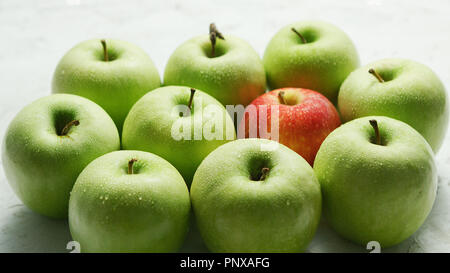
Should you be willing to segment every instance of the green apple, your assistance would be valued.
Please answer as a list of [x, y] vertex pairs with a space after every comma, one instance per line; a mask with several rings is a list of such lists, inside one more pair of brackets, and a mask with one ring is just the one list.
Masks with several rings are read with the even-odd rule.
[[360, 117], [374, 115], [386, 116], [400, 120], [415, 128], [428, 142], [434, 151], [437, 152], [443, 141], [447, 129], [449, 112], [447, 94], [442, 83], [433, 71], [424, 65], [413, 61], [402, 59], [383, 59], [360, 68], [350, 74], [341, 86], [338, 101], [338, 107], [344, 122]]
[[55, 218], [66, 218], [68, 211], [69, 194], [78, 176], [87, 164], [99, 156], [120, 149], [120, 143], [118, 131], [113, 121], [102, 108], [89, 100], [78, 96], [66, 94], [55, 94], [37, 100], [22, 109], [12, 121], [7, 130], [3, 143], [2, 160], [6, 177], [14, 191], [26, 206], [38, 213]]
[[[179, 46], [171, 56], [166, 66], [164, 76], [164, 85], [182, 85], [200, 89], [211, 95], [224, 105], [236, 105], [241, 104], [245, 106], [249, 104], [252, 100], [264, 92], [266, 88], [266, 79], [263, 65], [259, 56], [249, 44], [241, 39], [231, 35], [224, 35], [224, 37], [213, 27], [210, 32], [210, 36], [206, 35], [202, 35], [191, 39]], [[214, 39], [217, 32], [218, 38], [222, 37], [225, 39]]]
[[149, 56], [140, 48], [130, 43], [123, 41], [111, 39], [105, 40], [94, 39], [86, 41], [80, 43], [66, 53], [57, 66], [53, 76], [52, 89], [53, 93], [69, 93], [85, 97], [93, 101], [98, 104], [111, 116], [120, 132], [125, 118], [131, 108], [136, 101], [149, 91], [160, 86], [160, 77], [157, 70]]
[[269, 87], [273, 89], [285, 87], [297, 87], [311, 89], [320, 92], [333, 102], [336, 102], [337, 97], [340, 85], [350, 73], [359, 66], [359, 58], [356, 49], [349, 37], [340, 29], [328, 23], [317, 21], [301, 21], [283, 27], [271, 40], [266, 49], [263, 60]]
[[403, 241], [415, 232], [423, 223], [430, 211], [435, 200], [437, 184], [437, 174], [431, 147], [419, 133], [407, 124], [391, 118], [379, 116], [371, 116], [357, 119], [347, 123], [338, 128], [327, 137], [321, 146], [315, 160], [314, 169], [322, 190], [324, 215], [329, 224], [342, 236], [354, 242], [364, 246], [371, 241], [378, 241], [382, 247], [390, 247]]
[[122, 145], [124, 149], [133, 150], [140, 150], [150, 152], [160, 156], [167, 160], [179, 170], [188, 185], [190, 185], [196, 168], [209, 153], [219, 146], [235, 138], [235, 131], [233, 122], [223, 106], [211, 96], [201, 91], [181, 86], [168, 86], [159, 88], [148, 93], [133, 106], [125, 121], [122, 136]]
[[178, 250], [183, 242], [188, 229], [190, 210], [190, 201], [187, 187], [178, 171], [168, 162], [160, 157], [150, 153], [138, 151], [116, 151], [102, 156], [90, 163], [82, 172], [78, 178], [72, 190], [69, 205], [69, 225], [73, 239], [79, 242], [82, 252], [174, 252]]
[[[315, 233], [321, 214], [321, 197], [320, 186], [310, 165], [299, 155], [285, 146], [270, 140], [253, 138], [237, 140], [226, 144], [213, 151], [201, 164], [195, 174], [191, 190], [191, 200], [198, 227], [205, 242], [209, 249], [214, 252], [300, 252], [305, 250]], [[268, 150], [264, 145], [274, 147]]]

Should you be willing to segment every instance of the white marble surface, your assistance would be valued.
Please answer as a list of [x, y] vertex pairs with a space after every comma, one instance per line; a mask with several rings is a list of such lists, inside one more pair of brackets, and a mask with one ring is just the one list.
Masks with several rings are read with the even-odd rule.
[[[70, 47], [85, 39], [109, 37], [127, 40], [144, 48], [153, 59], [162, 75], [165, 64], [172, 51], [183, 41], [200, 33], [207, 33], [209, 22], [215, 22], [223, 33], [231, 33], [244, 38], [262, 55], [266, 44], [275, 32], [287, 23], [305, 19], [321, 19], [336, 24], [348, 33], [356, 44], [362, 64], [386, 57], [402, 57], [416, 60], [430, 66], [441, 78], [449, 91], [450, 79], [450, 16], [450, 1], [445, 0], [413, 1], [362, 0], [346, 1], [304, 1], [300, 0], [278, 1], [246, 1], [238, 0], [216, 1], [192, 1], [180, 0], [156, 1], [38, 0], [21, 1], [0, 0], [0, 135], [2, 139], [10, 121], [22, 107], [38, 98], [49, 94], [51, 77], [57, 62]], [[32, 213], [15, 197], [6, 180], [0, 164], [0, 252], [45, 252], [66, 251], [66, 243], [71, 239], [65, 221], [53, 221]], [[438, 197], [432, 212], [423, 227], [411, 238], [397, 247], [382, 251], [421, 252], [450, 252], [450, 133], [436, 158], [439, 172]], [[367, 251], [337, 237], [331, 230], [322, 224], [309, 248], [310, 252], [349, 251]], [[183, 251], [205, 250], [196, 245], [196, 236], [191, 236]]]

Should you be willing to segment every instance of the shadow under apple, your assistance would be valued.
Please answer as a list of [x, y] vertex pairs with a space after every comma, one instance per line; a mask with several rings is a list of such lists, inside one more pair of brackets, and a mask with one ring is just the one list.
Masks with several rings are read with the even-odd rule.
[[2, 234], [7, 234], [7, 236], [0, 236], [2, 238], [0, 245], [3, 252], [25, 252], [29, 253], [38, 252], [70, 252], [66, 248], [68, 242], [72, 240], [70, 234], [68, 224], [66, 220], [55, 220], [38, 215], [27, 208], [22, 204], [19, 204], [8, 207], [8, 215], [4, 215], [4, 223], [0, 231]]

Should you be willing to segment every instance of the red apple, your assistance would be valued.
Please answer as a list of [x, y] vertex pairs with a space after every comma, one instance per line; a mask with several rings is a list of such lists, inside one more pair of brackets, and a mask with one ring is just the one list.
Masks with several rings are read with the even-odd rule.
[[[336, 128], [340, 126], [341, 122], [337, 111], [333, 104], [324, 96], [315, 91], [301, 88], [280, 88], [264, 94], [256, 98], [246, 109], [239, 127], [239, 138], [257, 137], [275, 140], [285, 145], [299, 154], [312, 165], [313, 165], [316, 154], [321, 144], [328, 135]], [[273, 118], [278, 118], [278, 140], [271, 130]]]

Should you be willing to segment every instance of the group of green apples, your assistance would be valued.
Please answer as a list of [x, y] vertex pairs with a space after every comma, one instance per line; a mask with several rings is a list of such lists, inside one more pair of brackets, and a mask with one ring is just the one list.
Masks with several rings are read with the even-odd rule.
[[[365, 246], [370, 241], [378, 241], [383, 248], [395, 245], [412, 235], [422, 224], [431, 210], [437, 190], [437, 176], [434, 157], [442, 142], [447, 128], [448, 106], [445, 88], [436, 75], [424, 65], [404, 59], [384, 59], [359, 68], [359, 58], [353, 43], [344, 32], [330, 24], [318, 21], [302, 21], [285, 26], [269, 42], [262, 60], [248, 43], [236, 37], [220, 33], [214, 24], [210, 24], [210, 33], [193, 38], [177, 48], [166, 65], [163, 88], [157, 69], [144, 51], [130, 43], [114, 39], [84, 41], [68, 51], [55, 68], [52, 86], [53, 94], [29, 104], [14, 118], [7, 130], [2, 149], [2, 160], [7, 180], [23, 203], [35, 212], [54, 218], [68, 218], [72, 238], [79, 242], [83, 252], [173, 252], [179, 250], [187, 233], [192, 212], [205, 244], [213, 252], [304, 252], [315, 233], [323, 210], [325, 220], [337, 233], [354, 242]], [[279, 144], [268, 137], [236, 139], [235, 123], [223, 105], [279, 105]], [[194, 125], [203, 126], [208, 123], [219, 124], [224, 128], [213, 128], [219, 135], [216, 139], [194, 138]], [[177, 122], [188, 126], [190, 138], [173, 139], [173, 125]], [[214, 105], [222, 111], [210, 116], [196, 107]], [[172, 109], [184, 104], [189, 111], [182, 114]], [[261, 148], [273, 144], [274, 149]], [[275, 90], [265, 93], [267, 87]]]

